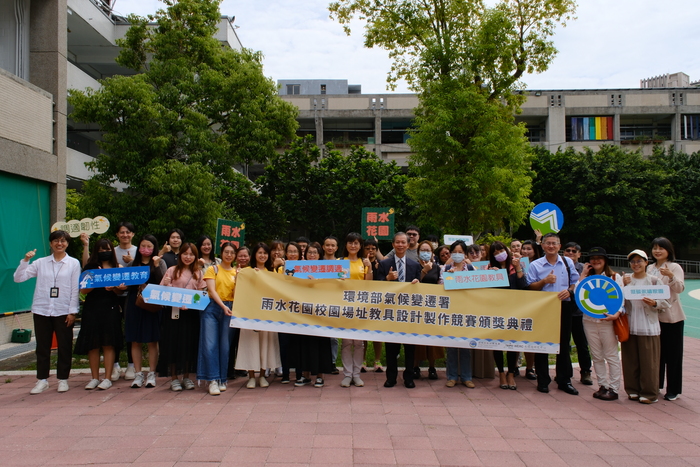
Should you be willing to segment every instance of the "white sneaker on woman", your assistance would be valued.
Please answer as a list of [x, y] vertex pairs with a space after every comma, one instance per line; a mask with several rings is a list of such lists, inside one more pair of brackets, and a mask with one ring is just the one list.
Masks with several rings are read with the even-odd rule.
[[88, 390], [92, 390], [96, 388], [97, 388], [100, 383], [101, 382], [97, 379], [92, 379], [86, 384], [85, 389]]
[[57, 391], [60, 393], [67, 392], [70, 388], [68, 384], [67, 380], [63, 380], [59, 379], [58, 382], [58, 386]]
[[209, 385], [209, 394], [212, 395], [220, 395], [220, 392], [219, 385], [217, 381], [211, 381]]
[[49, 388], [49, 384], [48, 381], [44, 380], [38, 380], [34, 387], [30, 392], [30, 394], [34, 395], [42, 393], [44, 391]]
[[99, 389], [104, 390], [108, 389], [112, 387], [112, 382], [110, 379], [106, 378], [104, 379], [103, 379], [97, 387]]
[[135, 375], [134, 379], [131, 385], [131, 388], [141, 388], [143, 385], [144, 381], [144, 377], [143, 372], [136, 372]]
[[146, 387], [148, 388], [152, 388], [156, 386], [156, 379], [155, 372], [152, 371], [148, 373], [146, 380]]

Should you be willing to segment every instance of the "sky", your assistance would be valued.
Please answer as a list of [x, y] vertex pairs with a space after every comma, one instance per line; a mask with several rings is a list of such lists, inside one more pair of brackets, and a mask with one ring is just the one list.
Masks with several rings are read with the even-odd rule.
[[[580, 89], [639, 88], [640, 80], [668, 73], [685, 72], [693, 82], [700, 80], [700, 36], [697, 21], [700, 16], [700, 2], [696, 0], [674, 0], [666, 2], [647, 0], [578, 0], [577, 19], [569, 22], [565, 28], [558, 27], [553, 40], [559, 52], [545, 73], [526, 76], [523, 81], [528, 89]], [[294, 2], [274, 0], [262, 1], [223, 0], [221, 7], [221, 15], [235, 16], [236, 31], [243, 46], [264, 53], [264, 74], [276, 81], [282, 79], [347, 79], [350, 84], [361, 84], [363, 94], [386, 93], [386, 77], [391, 65], [387, 52], [381, 49], [368, 49], [363, 46], [362, 23], [356, 21], [351, 37], [345, 34], [340, 24], [329, 18], [327, 7], [331, 0], [305, 0]], [[164, 6], [157, 0], [115, 0], [114, 11], [125, 16], [130, 13], [145, 16]], [[395, 92], [409, 92], [405, 83], [400, 83]]]

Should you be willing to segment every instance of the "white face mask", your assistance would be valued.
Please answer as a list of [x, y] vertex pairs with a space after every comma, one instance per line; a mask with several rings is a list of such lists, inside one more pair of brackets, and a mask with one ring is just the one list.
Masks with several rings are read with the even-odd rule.
[[427, 262], [431, 260], [432, 258], [432, 253], [427, 251], [421, 251], [419, 254], [419, 258], [423, 261]]
[[464, 257], [465, 257], [463, 253], [453, 253], [452, 252], [451, 257], [454, 263], [460, 263], [464, 261]]
[[505, 262], [508, 256], [507, 252], [504, 251], [494, 256], [495, 260], [499, 262]]

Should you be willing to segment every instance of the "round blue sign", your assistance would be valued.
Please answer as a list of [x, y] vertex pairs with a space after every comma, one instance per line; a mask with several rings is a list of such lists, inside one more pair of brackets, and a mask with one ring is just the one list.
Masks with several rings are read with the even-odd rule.
[[605, 318], [605, 313], [614, 314], [618, 312], [622, 306], [624, 301], [623, 293], [620, 287], [614, 280], [603, 275], [594, 275], [586, 278], [579, 283], [576, 288], [574, 294], [576, 303], [581, 311], [585, 314], [594, 318], [600, 319]]
[[562, 211], [554, 204], [545, 202], [539, 204], [534, 207], [530, 214], [530, 224], [533, 230], [540, 230], [543, 235], [550, 233], [558, 233], [562, 228], [564, 224], [564, 216]]

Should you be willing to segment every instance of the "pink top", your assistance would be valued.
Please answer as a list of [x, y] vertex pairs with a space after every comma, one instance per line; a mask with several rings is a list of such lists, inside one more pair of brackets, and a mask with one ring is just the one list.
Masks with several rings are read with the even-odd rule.
[[[198, 270], [195, 277], [193, 279], [191, 272], [186, 268], [177, 279], [172, 281], [169, 285], [171, 287], [183, 288], [195, 290], [203, 290], [206, 284], [203, 278], [203, 273]], [[173, 279], [176, 266], [173, 266], [168, 269], [162, 280], [160, 285], [165, 285], [166, 278]]]

